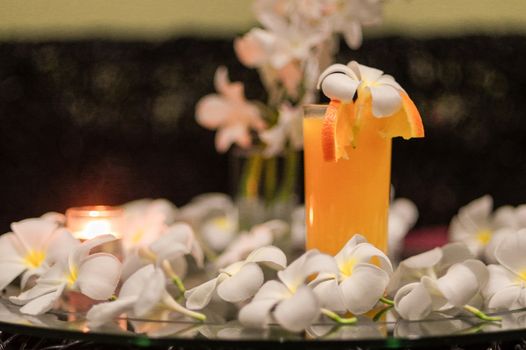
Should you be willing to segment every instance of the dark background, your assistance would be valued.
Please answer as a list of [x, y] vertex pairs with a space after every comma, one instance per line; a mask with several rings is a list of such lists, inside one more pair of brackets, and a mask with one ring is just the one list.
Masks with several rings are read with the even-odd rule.
[[[213, 75], [218, 65], [226, 65], [230, 70], [232, 80], [244, 81], [248, 98], [265, 99], [256, 71], [242, 67], [235, 57], [231, 40], [182, 38], [160, 43], [97, 40], [62, 42], [0, 42], [0, 230], [8, 231], [10, 222], [52, 211], [62, 211], [71, 206], [101, 203], [116, 204], [143, 197], [165, 197], [180, 206], [199, 193], [214, 191], [229, 192], [229, 156], [215, 153], [213, 133], [198, 126], [194, 119], [194, 107], [199, 98], [213, 91]], [[367, 40], [359, 51], [352, 51], [343, 44], [337, 61], [345, 63], [352, 58], [364, 64], [375, 66], [395, 76], [419, 107], [426, 129], [426, 139], [406, 141], [395, 140], [392, 178], [398, 195], [414, 200], [421, 211], [419, 226], [446, 224], [460, 206], [485, 193], [493, 194], [497, 205], [526, 203], [526, 137], [526, 72], [524, 65], [526, 54], [526, 36], [478, 36], [420, 40], [394, 37]]]

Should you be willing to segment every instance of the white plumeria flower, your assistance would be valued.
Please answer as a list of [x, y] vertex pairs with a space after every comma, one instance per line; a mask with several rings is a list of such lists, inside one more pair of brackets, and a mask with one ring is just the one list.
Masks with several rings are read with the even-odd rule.
[[449, 233], [451, 241], [456, 241], [465, 243], [476, 257], [484, 257], [487, 262], [496, 262], [494, 253], [496, 248], [502, 239], [512, 233], [521, 228], [526, 228], [526, 207], [521, 206], [515, 209], [509, 206], [505, 206], [498, 209], [492, 213], [493, 201], [491, 196], [486, 195], [471, 202], [459, 210], [457, 214], [452, 220], [449, 227]]
[[201, 320], [205, 319], [204, 315], [186, 309], [175, 301], [170, 294], [166, 291], [165, 282], [165, 276], [162, 270], [151, 264], [141, 268], [127, 279], [122, 286], [117, 300], [103, 303], [93, 306], [87, 314], [87, 318], [90, 328], [98, 328], [112, 322], [118, 317], [124, 314], [131, 318], [145, 318], [159, 320], [166, 320], [170, 313], [176, 312]]
[[320, 315], [321, 311], [319, 302], [313, 291], [305, 283], [308, 277], [323, 271], [335, 269], [333, 258], [314, 250], [310, 250], [293, 262], [285, 269], [278, 272], [279, 281], [273, 280], [266, 282], [256, 294], [250, 303], [245, 306], [240, 310], [239, 319], [243, 325], [253, 328], [265, 328], [270, 323], [277, 322], [285, 329], [296, 332], [303, 330], [311, 325]]
[[42, 215], [41, 218], [55, 223], [60, 226], [64, 226], [66, 222], [66, 216], [62, 213], [55, 212], [51, 211], [53, 212], [47, 212]]
[[15, 297], [10, 298], [11, 302], [23, 306], [20, 311], [26, 314], [36, 315], [44, 313], [51, 309], [65, 291], [77, 291], [95, 300], [104, 300], [109, 298], [113, 295], [120, 277], [121, 269], [121, 264], [115, 256], [105, 253], [89, 254], [90, 250], [105, 243], [115, 240], [114, 235], [102, 235], [82, 243], [77, 241], [77, 245], [69, 254], [67, 258], [56, 262], [51, 268], [38, 279], [35, 286]]
[[402, 98], [401, 94], [405, 93], [402, 87], [396, 82], [392, 76], [385, 74], [381, 70], [363, 65], [355, 61], [351, 61], [347, 65], [337, 64], [332, 65], [325, 70], [320, 76], [318, 83], [318, 88], [321, 88], [324, 94], [331, 99], [338, 100], [346, 103], [350, 103], [358, 91], [358, 98], [364, 101], [370, 96], [372, 101], [372, 115], [377, 118], [390, 117], [402, 108]]
[[407, 284], [398, 290], [394, 298], [395, 309], [402, 318], [408, 320], [421, 320], [427, 318], [433, 312], [441, 312], [458, 311], [460, 307], [470, 311], [474, 309], [470, 304], [478, 297], [481, 290], [485, 287], [488, 280], [488, 271], [485, 265], [481, 261], [473, 259], [468, 260], [452, 265], [442, 277], [434, 278], [427, 276], [423, 276], [420, 281]]
[[526, 306], [526, 257], [524, 253], [526, 245], [526, 230], [522, 230], [516, 233], [506, 236], [500, 243], [495, 251], [495, 255], [496, 259], [500, 265], [489, 265], [489, 280], [483, 294], [487, 302], [488, 309], [514, 309], [521, 308]]
[[0, 291], [8, 285], [17, 277], [22, 275], [21, 285], [23, 289], [28, 281], [32, 276], [39, 276], [46, 272], [64, 253], [69, 251], [75, 241], [70, 234], [62, 229], [58, 229], [57, 224], [53, 221], [41, 218], [32, 218], [10, 224], [13, 232], [6, 233], [0, 237], [0, 268], [2, 272], [0, 275]]
[[223, 251], [234, 238], [238, 232], [238, 215], [237, 210], [232, 200], [228, 195], [221, 193], [205, 193], [194, 198], [187, 204], [181, 208], [177, 216], [178, 220], [187, 222], [193, 226], [204, 245], [214, 251]]
[[202, 267], [204, 262], [204, 255], [199, 243], [195, 238], [194, 232], [190, 225], [183, 223], [175, 223], [167, 228], [163, 235], [146, 247], [140, 247], [135, 254], [130, 254], [124, 259], [123, 274], [123, 279], [127, 279], [132, 274], [144, 266], [153, 263], [165, 269], [165, 273], [172, 278], [183, 278], [186, 274], [187, 268], [186, 255], [191, 255], [194, 259], [198, 267]]
[[404, 239], [408, 232], [415, 224], [418, 218], [418, 210], [415, 204], [408, 199], [402, 198], [398, 198], [391, 203], [389, 208], [388, 227], [388, 256], [394, 261], [398, 261], [398, 257], [403, 248]]
[[241, 302], [253, 296], [260, 288], [264, 281], [263, 271], [258, 264], [264, 264], [276, 270], [283, 269], [286, 265], [286, 256], [279, 248], [272, 246], [266, 246], [258, 249], [252, 252], [245, 260], [234, 263], [219, 271], [218, 276], [190, 290], [186, 291], [185, 295], [187, 308], [195, 310], [204, 308], [210, 302], [215, 292], [223, 300], [233, 303]]
[[289, 228], [288, 224], [280, 220], [271, 220], [255, 226], [247, 233], [242, 233], [233, 240], [224, 252], [219, 256], [215, 262], [215, 265], [220, 268], [224, 267], [244, 259], [253, 251], [259, 248], [270, 245], [273, 243], [276, 238], [280, 238]]
[[266, 145], [265, 149], [263, 153], [265, 157], [273, 157], [282, 153], [288, 140], [294, 149], [298, 150], [303, 147], [302, 113], [301, 108], [294, 107], [287, 103], [280, 105], [278, 121], [273, 127], [264, 131], [260, 132], [259, 137]]
[[242, 148], [247, 148], [251, 146], [251, 142], [250, 130], [253, 129], [259, 131], [263, 130], [266, 126], [256, 105], [246, 100], [244, 94], [244, 85], [240, 82], [230, 83], [228, 76], [228, 70], [224, 67], [219, 67], [216, 72], [215, 77], [215, 85], [216, 91], [220, 94], [211, 94], [204, 97], [199, 101], [196, 107], [196, 119], [199, 124], [209, 129], [218, 129], [215, 140], [216, 149], [220, 152], [224, 152], [228, 150], [233, 143], [235, 143]]
[[[361, 235], [355, 234], [334, 258], [336, 269], [333, 271], [320, 273], [316, 279], [310, 283], [322, 306], [332, 311], [340, 312], [349, 311], [354, 314], [362, 314], [372, 309], [383, 295], [389, 282], [389, 277], [393, 269], [388, 257], [380, 250], [372, 245]], [[372, 263], [373, 259], [379, 259], [380, 268]]]
[[393, 295], [401, 287], [407, 284], [420, 281], [422, 277], [426, 276], [435, 280], [440, 277], [453, 265], [474, 258], [473, 254], [469, 250], [464, 243], [450, 243], [442, 247], [438, 247], [403, 260], [398, 266], [390, 280], [388, 288], [388, 294]]
[[137, 248], [149, 245], [163, 234], [169, 224], [173, 223], [176, 212], [176, 208], [170, 201], [163, 199], [142, 199], [123, 204], [124, 216], [122, 242], [125, 255], [135, 252]]

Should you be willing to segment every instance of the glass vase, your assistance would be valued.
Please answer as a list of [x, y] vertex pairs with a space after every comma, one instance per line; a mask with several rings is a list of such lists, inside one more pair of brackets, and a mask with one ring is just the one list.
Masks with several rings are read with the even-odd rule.
[[231, 186], [238, 210], [239, 224], [240, 229], [247, 230], [256, 225], [272, 219], [280, 219], [290, 224], [292, 212], [298, 203], [298, 174], [302, 174], [300, 167], [301, 154], [297, 151], [292, 149], [287, 149], [279, 155], [271, 157], [266, 157], [261, 149], [244, 150], [237, 148], [232, 151], [231, 158], [232, 185]]

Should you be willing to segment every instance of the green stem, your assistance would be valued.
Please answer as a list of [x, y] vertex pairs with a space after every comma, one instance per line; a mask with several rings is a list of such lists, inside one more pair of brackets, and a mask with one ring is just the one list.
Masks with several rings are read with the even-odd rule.
[[382, 297], [378, 300], [381, 302], [385, 304], [390, 306], [394, 306], [394, 301], [385, 297]]
[[282, 182], [282, 186], [279, 193], [278, 198], [283, 201], [288, 200], [293, 193], [296, 182], [298, 163], [298, 152], [291, 147], [288, 147], [285, 159], [284, 174]]
[[343, 318], [336, 313], [330, 310], [323, 308], [322, 307], [321, 312], [322, 314], [328, 317], [334, 321], [340, 324], [355, 324], [357, 321], [357, 317]]
[[177, 287], [182, 294], [184, 294], [186, 290], [185, 286], [180, 277], [176, 274], [168, 260], [163, 260], [162, 265], [164, 271], [167, 275]]
[[274, 156], [265, 160], [265, 183], [264, 181], [265, 187], [265, 200], [268, 206], [273, 199], [276, 190], [277, 168], [277, 160]]
[[246, 166], [247, 167], [245, 171], [246, 172], [244, 181], [242, 183], [244, 187], [242, 191], [243, 195], [248, 198], [257, 198], [259, 191], [259, 187], [262, 169], [263, 158], [261, 154], [257, 153], [250, 156]]
[[470, 305], [465, 305], [464, 304], [463, 309], [471, 313], [480, 319], [485, 321], [496, 322], [500, 322], [502, 319], [502, 317], [496, 316], [489, 316], [480, 310]]
[[182, 314], [190, 317], [200, 321], [205, 321], [207, 316], [201, 313], [190, 310], [177, 303], [172, 297], [167, 294], [166, 293], [163, 297], [163, 304], [168, 308], [173, 311], [178, 312]]
[[382, 316], [388, 311], [392, 309], [395, 306], [389, 306], [384, 308], [383, 308], [376, 313], [373, 317], [373, 321], [375, 322], [379, 321]]

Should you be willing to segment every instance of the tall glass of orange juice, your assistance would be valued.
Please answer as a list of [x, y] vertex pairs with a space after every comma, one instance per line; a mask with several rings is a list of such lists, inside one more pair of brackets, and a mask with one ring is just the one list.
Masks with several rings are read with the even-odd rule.
[[390, 185], [391, 152], [392, 138], [379, 135], [376, 121], [365, 123], [360, 131], [360, 142], [358, 147], [349, 149], [348, 159], [340, 159], [335, 162], [324, 161], [322, 151], [322, 125], [327, 105], [306, 105], [304, 109], [303, 129], [304, 135], [305, 190], [307, 237], [307, 249], [315, 248], [323, 252], [335, 255], [355, 233], [361, 233], [369, 242], [385, 252], [387, 248], [387, 227]]

